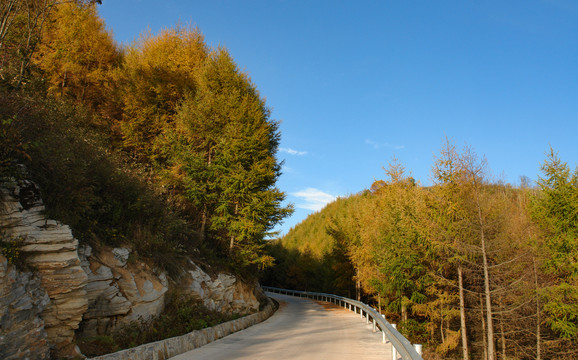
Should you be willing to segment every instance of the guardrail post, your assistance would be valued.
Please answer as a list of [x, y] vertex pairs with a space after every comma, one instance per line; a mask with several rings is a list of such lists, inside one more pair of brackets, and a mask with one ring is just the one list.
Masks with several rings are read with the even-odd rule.
[[373, 322], [373, 331], [375, 334], [376, 330], [376, 319], [374, 318], [372, 318]]
[[413, 345], [417, 353], [421, 356], [422, 354], [422, 344], [415, 344]]
[[[392, 345], [392, 358], [393, 360], [397, 360], [397, 350], [393, 344]], [[397, 328], [396, 324], [391, 324], [394, 329], [398, 329]]]
[[[386, 336], [385, 329], [381, 329], [382, 331], [382, 343], [386, 343]], [[385, 315], [382, 314], [382, 316], [385, 320]]]

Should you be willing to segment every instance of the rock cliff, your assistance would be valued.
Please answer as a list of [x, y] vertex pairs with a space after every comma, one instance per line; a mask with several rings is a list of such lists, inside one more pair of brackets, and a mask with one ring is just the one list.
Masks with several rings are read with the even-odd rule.
[[88, 279], [87, 275], [81, 267], [77, 251], [78, 241], [73, 238], [70, 227], [45, 218], [43, 205], [35, 185], [29, 181], [23, 180], [3, 184], [2, 191], [2, 208], [0, 212], [0, 225], [4, 232], [4, 237], [10, 239], [18, 239], [21, 243], [20, 251], [26, 258], [26, 262], [40, 276], [40, 285], [46, 292], [50, 300], [40, 315], [43, 320], [48, 342], [57, 356], [70, 357], [80, 355], [79, 351], [73, 344], [75, 332], [88, 305], [85, 287]]
[[212, 277], [205, 272], [193, 263], [191, 263], [192, 268], [184, 278], [184, 282], [187, 289], [199, 297], [207, 308], [226, 313], [233, 313], [242, 314], [255, 312], [259, 310], [259, 303], [255, 291], [257, 284], [250, 286], [238, 280], [234, 275], [222, 273], [216, 275]]
[[0, 358], [5, 360], [20, 359], [40, 360], [49, 358], [49, 349], [46, 332], [44, 328], [44, 321], [41, 317], [41, 314], [50, 301], [48, 296], [40, 285], [40, 279], [30, 272], [21, 272], [14, 266], [9, 265], [6, 258], [0, 253]]
[[[169, 282], [164, 273], [156, 271], [144, 262], [132, 259], [130, 248], [102, 248], [94, 249], [85, 244], [79, 245], [68, 226], [46, 218], [38, 190], [34, 183], [25, 180], [0, 182], [0, 241], [15, 241], [28, 272], [9, 264], [5, 256], [0, 255], [0, 359], [47, 359], [51, 357], [68, 358], [83, 356], [74, 344], [76, 334], [89, 336], [108, 334], [119, 324], [160, 314], [165, 306], [165, 295], [169, 288]], [[246, 284], [230, 274], [218, 273], [210, 275], [192, 262], [178, 287], [193, 293], [210, 309], [228, 313], [244, 314], [257, 312], [259, 308], [260, 289], [258, 284]]]
[[129, 264], [128, 260], [131, 250], [126, 248], [102, 249], [96, 255], [90, 246], [84, 245], [79, 250], [83, 268], [88, 275], [87, 296], [89, 305], [81, 327], [81, 335], [90, 336], [99, 335], [108, 333], [118, 325], [128, 321], [149, 318], [160, 314], [164, 307], [164, 298], [169, 286], [168, 281], [164, 273], [157, 273], [146, 264], [142, 262]]

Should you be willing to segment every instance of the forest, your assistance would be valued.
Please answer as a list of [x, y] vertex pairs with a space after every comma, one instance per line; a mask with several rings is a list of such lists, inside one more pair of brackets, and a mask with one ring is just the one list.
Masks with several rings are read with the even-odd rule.
[[424, 343], [425, 359], [574, 359], [578, 354], [578, 170], [572, 171], [552, 148], [547, 151], [536, 186], [525, 181], [519, 186], [513, 186], [492, 178], [487, 161], [467, 145], [461, 150], [447, 138], [434, 161], [431, 172], [432, 186], [420, 186], [395, 157], [385, 169], [385, 178], [373, 182], [368, 190], [335, 201], [291, 229], [288, 234], [270, 245], [271, 252], [277, 260], [277, 266], [268, 270], [264, 279], [265, 284], [281, 287], [338, 294], [371, 303], [413, 343]]
[[96, 1], [35, 1], [7, 0], [0, 3], [0, 177], [23, 176], [20, 165], [25, 165], [26, 173], [40, 186], [49, 216], [70, 225], [76, 238], [89, 244], [130, 245], [139, 256], [152, 260], [157, 266], [174, 274], [187, 258], [193, 257], [202, 263], [220, 266], [248, 276], [273, 264], [273, 259], [264, 251], [265, 239], [277, 223], [292, 212], [292, 207], [281, 205], [286, 195], [275, 186], [280, 173], [280, 161], [276, 158], [280, 135], [277, 121], [271, 118], [270, 110], [247, 74], [241, 71], [226, 49], [208, 47], [199, 29], [180, 23], [157, 34], [146, 31], [130, 45], [117, 45], [98, 14]]

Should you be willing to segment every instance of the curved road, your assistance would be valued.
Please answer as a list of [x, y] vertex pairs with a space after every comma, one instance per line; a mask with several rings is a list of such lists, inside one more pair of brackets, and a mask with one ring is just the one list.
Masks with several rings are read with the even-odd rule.
[[202, 347], [172, 358], [173, 360], [268, 359], [280, 360], [289, 359], [319, 359], [346, 360], [354, 359], [361, 360], [370, 359], [391, 360], [391, 343], [383, 344], [381, 332], [372, 333], [372, 324], [367, 325], [365, 319], [361, 319], [359, 315], [330, 303], [277, 294], [267, 293], [271, 297], [280, 302], [280, 308], [272, 317], [261, 323], [208, 344]]

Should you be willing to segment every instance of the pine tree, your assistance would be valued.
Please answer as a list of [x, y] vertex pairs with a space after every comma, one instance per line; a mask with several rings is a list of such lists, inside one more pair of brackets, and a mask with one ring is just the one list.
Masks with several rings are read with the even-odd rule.
[[546, 316], [546, 323], [563, 338], [578, 340], [578, 211], [578, 169], [571, 173], [568, 165], [560, 160], [556, 152], [551, 147], [541, 168], [543, 175], [538, 181], [538, 185], [541, 191], [532, 200], [532, 215], [537, 222], [545, 232], [545, 239], [544, 249], [547, 253], [545, 264], [545, 270], [556, 277], [556, 283], [543, 289], [541, 294], [545, 297], [544, 309]]
[[226, 249], [232, 259], [241, 266], [258, 264], [262, 266], [270, 265], [270, 259], [263, 252], [264, 239], [276, 224], [291, 212], [291, 208], [281, 206], [285, 195], [274, 185], [280, 173], [280, 166], [275, 157], [279, 141], [278, 124], [270, 119], [270, 114], [254, 86], [245, 74], [241, 73], [228, 53], [221, 49], [210, 54], [198, 78], [198, 87], [193, 96], [186, 98], [179, 108], [174, 131], [171, 136], [180, 136], [180, 150], [173, 148], [168, 160], [171, 167], [181, 174], [185, 197], [194, 203], [202, 213], [199, 231], [207, 238], [211, 238], [219, 242], [221, 247]]

